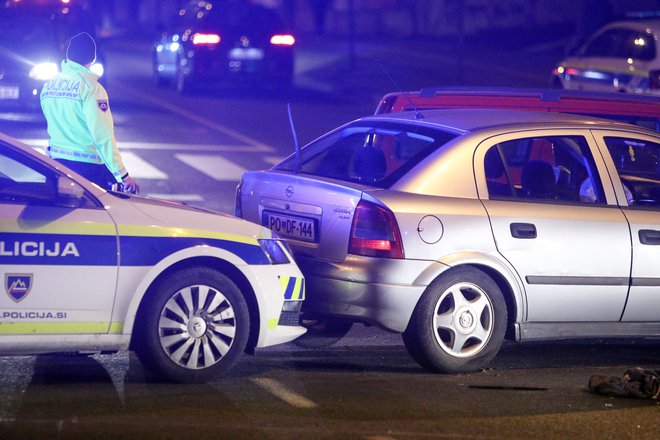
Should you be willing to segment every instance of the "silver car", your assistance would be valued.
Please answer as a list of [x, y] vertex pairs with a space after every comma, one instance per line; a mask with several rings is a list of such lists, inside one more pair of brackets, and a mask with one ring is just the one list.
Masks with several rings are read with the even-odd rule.
[[482, 368], [492, 360], [505, 338], [522, 341], [596, 337], [660, 337], [660, 174], [660, 137], [657, 132], [625, 124], [572, 115], [502, 110], [427, 110], [369, 116], [345, 125], [316, 140], [270, 170], [245, 173], [237, 191], [237, 214], [260, 223], [288, 239], [307, 281], [308, 297], [302, 309], [313, 330], [346, 331], [347, 323], [360, 322], [402, 333], [407, 350], [423, 366], [439, 372], [465, 372]]

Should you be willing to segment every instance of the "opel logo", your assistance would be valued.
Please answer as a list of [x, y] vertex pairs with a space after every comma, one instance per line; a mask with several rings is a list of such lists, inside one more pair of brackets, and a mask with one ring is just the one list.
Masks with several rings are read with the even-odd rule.
[[286, 189], [285, 193], [288, 198], [292, 197], [294, 193], [294, 189], [293, 186], [288, 186]]

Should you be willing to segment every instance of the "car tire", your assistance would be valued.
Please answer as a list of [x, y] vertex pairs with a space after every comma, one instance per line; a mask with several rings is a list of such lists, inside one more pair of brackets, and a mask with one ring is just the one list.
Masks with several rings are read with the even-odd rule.
[[302, 348], [311, 349], [319, 349], [326, 348], [336, 343], [348, 333], [352, 326], [353, 322], [351, 321], [339, 318], [324, 317], [315, 319], [306, 319], [303, 317], [301, 325], [307, 329], [306, 333], [300, 337], [294, 340], [294, 344]]
[[136, 339], [135, 350], [141, 362], [151, 371], [168, 380], [185, 383], [204, 383], [216, 378], [230, 370], [245, 350], [249, 334], [250, 321], [247, 304], [236, 284], [223, 274], [213, 269], [197, 267], [184, 269], [169, 274], [158, 280], [150, 290], [140, 311], [136, 325]]
[[459, 373], [476, 371], [488, 365], [496, 355], [504, 339], [507, 321], [506, 304], [500, 289], [493, 279], [477, 268], [461, 267], [450, 271], [438, 278], [428, 287], [414, 310], [411, 320], [403, 335], [404, 344], [411, 355], [420, 365], [432, 371], [446, 373]]

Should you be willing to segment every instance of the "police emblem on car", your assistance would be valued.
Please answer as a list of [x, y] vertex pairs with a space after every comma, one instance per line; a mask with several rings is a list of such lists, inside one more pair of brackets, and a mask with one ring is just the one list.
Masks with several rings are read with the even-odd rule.
[[16, 302], [19, 302], [25, 298], [31, 290], [33, 275], [31, 274], [8, 274], [5, 275], [5, 290], [12, 300]]

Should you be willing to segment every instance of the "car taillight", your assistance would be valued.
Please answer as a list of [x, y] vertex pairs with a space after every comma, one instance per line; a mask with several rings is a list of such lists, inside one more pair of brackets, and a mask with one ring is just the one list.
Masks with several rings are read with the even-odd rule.
[[281, 46], [293, 46], [295, 43], [295, 39], [292, 35], [288, 34], [276, 34], [271, 37], [270, 42], [271, 44]]
[[660, 89], [660, 70], [655, 70], [657, 71], [651, 71], [650, 74], [650, 88], [653, 89]]
[[220, 35], [216, 34], [195, 33], [192, 38], [193, 45], [211, 45], [220, 43], [221, 39]]
[[399, 229], [393, 213], [389, 210], [372, 202], [361, 200], [356, 207], [350, 234], [348, 252], [357, 255], [403, 259], [404, 255]]

